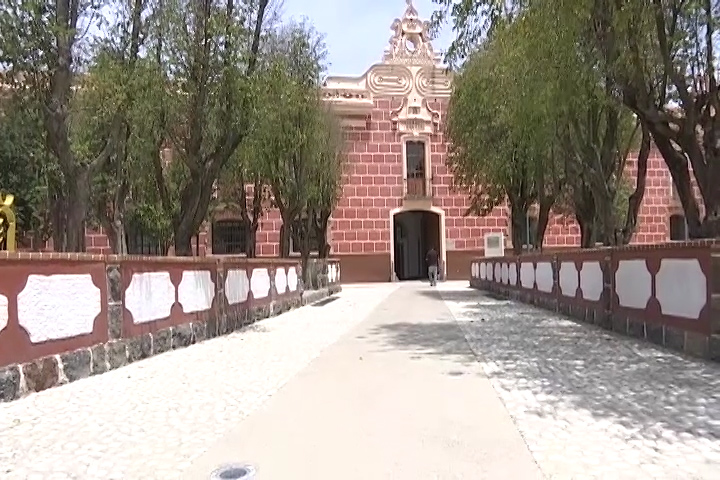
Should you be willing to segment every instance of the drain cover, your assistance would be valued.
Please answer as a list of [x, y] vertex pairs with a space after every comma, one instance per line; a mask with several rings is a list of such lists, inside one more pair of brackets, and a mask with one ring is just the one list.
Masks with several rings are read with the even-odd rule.
[[256, 480], [256, 472], [254, 468], [249, 465], [231, 464], [220, 467], [211, 473], [210, 480]]

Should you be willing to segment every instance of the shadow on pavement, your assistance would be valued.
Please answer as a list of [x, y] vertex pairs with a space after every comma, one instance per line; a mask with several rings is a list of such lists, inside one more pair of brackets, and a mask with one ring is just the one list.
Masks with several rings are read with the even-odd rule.
[[[463, 289], [421, 293], [430, 296], [440, 295], [449, 304], [454, 304], [453, 311], [466, 334], [469, 343], [479, 358], [489, 366], [489, 376], [498, 380], [504, 389], [531, 393], [536, 400], [532, 412], [540, 416], [555, 417], [560, 407], [585, 410], [595, 417], [610, 419], [621, 424], [636, 435], [662, 437], [664, 429], [674, 432], [680, 437], [689, 435], [717, 441], [720, 437], [720, 366], [687, 358], [636, 340], [616, 335], [531, 306], [492, 298], [468, 287]], [[423, 338], [423, 334], [417, 331], [414, 337]], [[417, 325], [418, 330], [427, 326]]]

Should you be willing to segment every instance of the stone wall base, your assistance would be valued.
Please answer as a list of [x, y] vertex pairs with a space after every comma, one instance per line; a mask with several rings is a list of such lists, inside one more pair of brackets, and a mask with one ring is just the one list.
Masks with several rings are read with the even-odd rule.
[[699, 358], [720, 362], [720, 335], [704, 335], [696, 332], [686, 331], [657, 323], [653, 323], [631, 317], [615, 315], [598, 307], [587, 307], [559, 302], [558, 300], [534, 295], [530, 292], [508, 288], [502, 285], [473, 281], [470, 286], [494, 296], [537, 306], [544, 309], [560, 313], [572, 319], [597, 326], [606, 330], [650, 342], [656, 345]]
[[193, 322], [169, 328], [130, 339], [112, 340], [106, 343], [61, 354], [38, 359], [28, 363], [12, 365], [0, 368], [0, 402], [12, 401], [26, 395], [95, 375], [104, 373], [143, 359], [172, 350], [183, 348], [202, 341], [235, 332], [255, 322], [319, 300], [341, 291], [341, 287], [337, 285], [314, 291], [304, 291], [301, 298], [274, 302], [269, 305], [259, 306], [235, 315], [225, 315], [219, 318], [197, 323]]

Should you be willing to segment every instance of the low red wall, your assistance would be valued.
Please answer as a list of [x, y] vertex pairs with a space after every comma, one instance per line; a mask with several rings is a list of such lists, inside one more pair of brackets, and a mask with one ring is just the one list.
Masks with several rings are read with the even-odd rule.
[[562, 252], [550, 254], [530, 254], [517, 257], [485, 258], [474, 260], [471, 265], [470, 286], [562, 312], [596, 325], [694, 355], [720, 361], [720, 248], [718, 244], [708, 241]]
[[[280, 313], [308, 301], [303, 288], [300, 261], [295, 259], [247, 259], [243, 257], [153, 257], [44, 253], [0, 253], [0, 400], [11, 400], [27, 392], [36, 391], [121, 366], [127, 363], [233, 331], [257, 319]], [[322, 290], [311, 293], [312, 299], [338, 291], [340, 283], [339, 261], [329, 258], [316, 271], [321, 278], [312, 282]]]

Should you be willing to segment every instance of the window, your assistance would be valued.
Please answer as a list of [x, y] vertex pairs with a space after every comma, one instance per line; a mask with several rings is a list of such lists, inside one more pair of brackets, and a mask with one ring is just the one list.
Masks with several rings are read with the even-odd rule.
[[406, 183], [406, 193], [410, 196], [424, 196], [426, 191], [425, 178], [425, 143], [422, 141], [406, 141]]
[[425, 143], [422, 141], [406, 141], [406, 158], [407, 174], [408, 178], [424, 178], [425, 164]]
[[213, 221], [212, 230], [212, 250], [213, 254], [242, 254], [246, 253], [246, 229], [243, 222], [234, 220]]
[[671, 241], [683, 241], [688, 240], [687, 225], [685, 220], [684, 215], [678, 214], [674, 214], [676, 215], [671, 215], [669, 220], [670, 238]]

